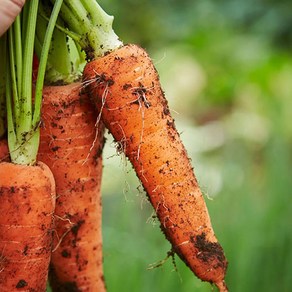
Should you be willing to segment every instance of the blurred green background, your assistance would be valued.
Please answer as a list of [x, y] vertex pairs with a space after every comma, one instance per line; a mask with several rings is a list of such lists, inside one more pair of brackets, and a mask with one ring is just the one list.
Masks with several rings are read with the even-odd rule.
[[[226, 281], [231, 291], [241, 292], [266, 291], [292, 291], [292, 175], [292, 97], [292, 2], [288, 0], [198, 0], [140, 0], [103, 0], [99, 3], [110, 14], [115, 16], [114, 25], [115, 31], [125, 43], [138, 43], [149, 52], [160, 74], [162, 85], [166, 93], [178, 130], [191, 158], [197, 176], [205, 196], [215, 231], [224, 248], [229, 261], [229, 267]], [[217, 291], [211, 285], [203, 283], [194, 276], [176, 256], [174, 265], [171, 259], [158, 268], [147, 270], [148, 266], [165, 258], [170, 246], [160, 231], [158, 222], [152, 220], [152, 210], [141, 187], [125, 157], [117, 155], [112, 137], [108, 135], [104, 156], [103, 195], [103, 229], [105, 278], [109, 292], [138, 292]]]

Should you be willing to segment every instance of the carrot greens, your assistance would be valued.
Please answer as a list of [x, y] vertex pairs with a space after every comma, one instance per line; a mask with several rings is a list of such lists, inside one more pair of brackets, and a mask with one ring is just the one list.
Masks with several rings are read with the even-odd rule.
[[[81, 52], [81, 50], [77, 43], [74, 42], [71, 37], [67, 36], [65, 32], [55, 28], [52, 38], [46, 66], [45, 81], [45, 85], [52, 84], [56, 85], [67, 84], [74, 82], [80, 78], [85, 62], [85, 54]], [[39, 16], [37, 21], [38, 25], [36, 31], [35, 51], [38, 57], [40, 57], [44, 41], [44, 38], [49, 17], [51, 13], [51, 9], [48, 3], [44, 3], [41, 1], [39, 5]], [[58, 18], [57, 22], [58, 26], [64, 26], [62, 19]]]
[[8, 139], [11, 161], [17, 164], [31, 165], [35, 164], [39, 143], [39, 135], [40, 115], [42, 95], [42, 90], [46, 65], [50, 43], [55, 25], [63, 0], [56, 0], [45, 34], [43, 48], [41, 54], [39, 67], [34, 96], [33, 97], [32, 78], [32, 70], [36, 25], [39, 0], [31, 0], [26, 3], [22, 13], [18, 16], [13, 24], [8, 31], [8, 56], [6, 80], [6, 95], [7, 117]]

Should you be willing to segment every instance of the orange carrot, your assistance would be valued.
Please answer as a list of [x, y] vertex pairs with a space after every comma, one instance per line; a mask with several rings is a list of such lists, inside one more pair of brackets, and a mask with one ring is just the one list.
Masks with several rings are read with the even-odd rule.
[[133, 165], [135, 170], [145, 189], [161, 223], [161, 228], [167, 238], [171, 243], [173, 249], [198, 277], [204, 281], [208, 281], [217, 285], [220, 291], [228, 291], [224, 281], [227, 263], [224, 253], [214, 234], [204, 199], [195, 176], [189, 159], [176, 129], [160, 84], [158, 75], [151, 60], [145, 51], [136, 45], [127, 45], [87, 64], [84, 71], [84, 85], [88, 87], [88, 92], [101, 114], [102, 120]]
[[46, 163], [51, 169], [55, 177], [57, 197], [55, 215], [56, 233], [54, 237], [54, 249], [52, 255], [50, 275], [50, 282], [54, 291], [105, 291], [102, 266], [101, 204], [100, 192], [102, 168], [103, 126], [99, 125], [98, 129], [95, 128], [96, 116], [95, 110], [88, 97], [80, 92], [82, 83], [75, 83], [68, 85], [43, 87], [43, 100], [42, 115], [43, 125], [41, 129], [41, 140], [38, 159]]
[[49, 263], [51, 254], [53, 222], [53, 215], [55, 204], [55, 188], [53, 176], [48, 167], [42, 163], [35, 166], [20, 165], [4, 162], [0, 163], [0, 204], [1, 208], [0, 225], [0, 292], [23, 291], [45, 291], [47, 279]]

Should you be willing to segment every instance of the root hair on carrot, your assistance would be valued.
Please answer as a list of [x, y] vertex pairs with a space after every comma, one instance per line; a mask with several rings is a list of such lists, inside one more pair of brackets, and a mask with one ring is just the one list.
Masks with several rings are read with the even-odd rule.
[[158, 60], [154, 62], [154, 59], [152, 59], [154, 65], [156, 65], [162, 63], [165, 59], [167, 54], [165, 53], [167, 52], [164, 52], [162, 57], [158, 59]]
[[152, 264], [149, 264], [147, 270], [150, 270], [158, 268], [162, 266], [167, 262], [169, 258], [173, 258], [172, 259], [173, 264], [174, 262], [175, 270], [177, 270], [176, 267], [175, 261], [174, 259], [175, 253], [172, 249], [168, 251], [166, 257], [163, 259], [156, 262]]
[[111, 124], [112, 126], [117, 125], [122, 133], [123, 137], [118, 141], [114, 141], [114, 146], [116, 149], [117, 154], [120, 155], [122, 154], [124, 158], [125, 161], [127, 161], [125, 152], [126, 154], [127, 139], [123, 129], [119, 122], [112, 122]]
[[148, 182], [148, 181], [147, 177], [144, 176], [144, 172], [145, 172], [143, 165], [142, 164], [141, 169], [140, 171], [141, 175], [146, 182]]
[[81, 164], [83, 165], [88, 161], [88, 157], [89, 158], [92, 151], [93, 150], [99, 136], [99, 124], [101, 119], [102, 111], [104, 107], [106, 102], [106, 98], [108, 93], [108, 85], [106, 85], [106, 87], [103, 93], [102, 100], [101, 110], [99, 112], [96, 119], [95, 126], [95, 136], [91, 146], [85, 159], [83, 163]]
[[169, 108], [169, 111], [175, 113], [176, 115], [180, 115], [181, 114], [177, 111], [171, 108]]
[[4, 253], [6, 246], [7, 245], [5, 245], [2, 250], [0, 256], [0, 274], [5, 268], [6, 256], [5, 258]]
[[159, 225], [160, 223], [158, 218], [154, 210], [153, 210], [151, 214], [146, 221], [147, 224], [151, 224], [153, 226], [151, 227], [155, 227]]
[[173, 268], [172, 272], [176, 272], [178, 276], [181, 283], [183, 282], [182, 277], [177, 268], [176, 262], [175, 259], [175, 251], [172, 249], [170, 249], [167, 253], [166, 257], [163, 259], [156, 262], [152, 264], [149, 264], [147, 270], [151, 270], [162, 267], [168, 260], [170, 257], [172, 262]]
[[70, 232], [74, 225], [74, 223], [68, 218], [64, 218], [55, 214], [54, 217], [54, 219], [57, 219], [65, 222], [66, 220], [69, 223], [70, 227], [68, 227], [68, 228], [60, 237], [58, 234], [56, 230], [54, 230], [54, 232], [58, 241], [55, 247], [52, 248], [52, 252], [55, 252], [58, 248], [67, 234]]
[[126, 176], [125, 174], [124, 186], [122, 190], [122, 191], [124, 198], [125, 202], [128, 203], [133, 203], [135, 202], [134, 198], [133, 198], [135, 194], [134, 193], [129, 182], [127, 181]]
[[56, 234], [58, 241], [55, 247], [53, 248], [52, 249], [52, 253], [56, 251], [62, 242], [65, 237], [71, 230], [71, 228], [68, 228], [63, 234], [60, 238], [57, 234], [56, 232]]
[[145, 205], [149, 205], [149, 201], [147, 197], [143, 188], [142, 184], [140, 183], [136, 189], [137, 189], [138, 193], [137, 195], [140, 200], [140, 208], [142, 211]]
[[212, 201], [215, 199], [211, 196], [210, 196], [208, 191], [204, 192], [203, 190], [202, 192], [203, 196], [205, 196], [208, 200]]
[[170, 256], [167, 253], [167, 256], [163, 259], [151, 264], [149, 264], [147, 270], [152, 270], [163, 266], [168, 260]]
[[[145, 125], [145, 108], [147, 109], [148, 108], [152, 105], [151, 104], [147, 99], [146, 94], [150, 91], [154, 89], [154, 84], [152, 87], [148, 88], [144, 87], [142, 83], [139, 82], [139, 87], [134, 87], [130, 90], [132, 90], [132, 94], [136, 96], [137, 97], [136, 100], [129, 102], [130, 104], [134, 103], [138, 103], [139, 106], [138, 111], [142, 112], [141, 113], [141, 125], [140, 142], [138, 147], [136, 160], [138, 161], [140, 157], [140, 154], [141, 146], [143, 142], [144, 131]], [[143, 103], [145, 107], [144, 109], [143, 105]]]

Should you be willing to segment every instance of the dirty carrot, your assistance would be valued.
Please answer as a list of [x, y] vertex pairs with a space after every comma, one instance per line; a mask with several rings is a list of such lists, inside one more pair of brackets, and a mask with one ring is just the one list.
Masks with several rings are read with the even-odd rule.
[[41, 142], [38, 156], [39, 160], [45, 162], [51, 169], [55, 177], [57, 197], [55, 215], [54, 249], [52, 255], [49, 278], [53, 291], [105, 291], [102, 264], [101, 203], [100, 192], [102, 168], [103, 126], [99, 123], [97, 137], [95, 128], [96, 114], [94, 108], [87, 96], [80, 93], [82, 83], [73, 83], [65, 86], [45, 86], [43, 92], [43, 103], [42, 112], [43, 126], [41, 130]]
[[135, 45], [127, 45], [109, 54], [86, 65], [84, 72], [85, 84], [89, 83], [88, 92], [98, 108], [102, 113], [102, 120], [133, 165], [135, 170], [145, 189], [161, 223], [161, 227], [167, 239], [171, 242], [173, 250], [180, 256], [200, 279], [214, 283], [219, 287], [224, 287], [224, 280], [227, 263], [222, 248], [215, 237], [205, 203], [189, 159], [176, 129], [160, 84], [157, 72], [154, 67], [151, 60], [144, 50]]
[[55, 196], [54, 179], [51, 172], [47, 166], [42, 163], [38, 163], [38, 165], [31, 166], [2, 162], [0, 165], [0, 204], [1, 208], [0, 225], [0, 290], [4, 292], [17, 291], [45, 291], [51, 250], [53, 225], [52, 224], [52, 218], [55, 202]]
[[88, 63], [84, 70], [84, 85], [101, 115], [101, 119], [112, 134], [119, 146], [130, 160], [156, 212], [161, 224], [161, 228], [167, 239], [172, 243], [172, 248], [199, 278], [214, 284], [222, 291], [228, 291], [224, 281], [227, 266], [227, 262], [222, 248], [215, 236], [205, 202], [192, 168], [190, 161], [174, 124], [160, 83], [158, 74], [150, 58], [143, 49], [135, 45], [124, 46], [112, 30], [112, 24], [113, 18], [105, 13], [96, 1], [88, 0], [79, 1], [63, 0], [66, 5], [62, 7], [60, 15], [64, 18], [75, 39], [81, 46], [87, 54]]
[[[11, 162], [0, 162], [0, 208], [1, 212], [0, 225], [0, 291], [6, 292], [15, 291], [45, 291], [48, 277], [48, 268], [51, 254], [53, 223], [53, 214], [55, 206], [55, 185], [53, 176], [49, 168], [43, 163], [35, 161], [39, 142], [39, 116], [41, 100], [41, 93], [44, 71], [40, 69], [37, 79], [38, 92], [34, 97], [34, 103], [32, 93], [32, 66], [34, 39], [38, 7], [38, 0], [30, 0], [24, 7], [22, 14], [18, 16], [8, 32], [7, 47], [7, 63], [5, 81], [5, 89], [8, 145]], [[44, 52], [49, 48], [53, 28], [62, 2], [58, 0], [54, 6], [47, 30], [44, 45]], [[40, 68], [44, 68], [46, 61], [46, 56], [43, 52], [40, 62]]]
[[[74, 81], [81, 78], [84, 60], [83, 56], [74, 45], [73, 41], [62, 32], [55, 29], [48, 60], [43, 94], [41, 140], [38, 159], [46, 163], [51, 169], [55, 177], [57, 197], [55, 215], [54, 247], [51, 260], [49, 276], [51, 286], [53, 291], [105, 291], [105, 286], [103, 276], [101, 218], [102, 211], [101, 202], [102, 151], [103, 147], [103, 126], [100, 122], [96, 128], [96, 111], [87, 95], [82, 93], [82, 83]], [[37, 32], [39, 46], [42, 42], [42, 31], [45, 31], [46, 21], [40, 17]]]

